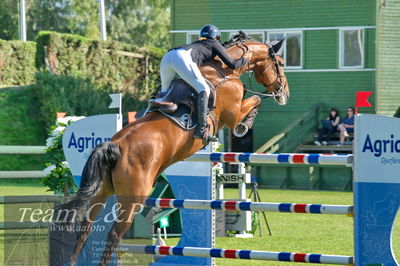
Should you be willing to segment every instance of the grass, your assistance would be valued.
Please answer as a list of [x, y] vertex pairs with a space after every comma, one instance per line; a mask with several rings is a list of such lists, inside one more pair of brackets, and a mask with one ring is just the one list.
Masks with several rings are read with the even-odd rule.
[[[46, 191], [47, 189], [37, 181], [33, 181], [23, 180], [19, 181], [14, 179], [6, 184], [3, 182], [0, 183], [0, 195], [4, 196], [27, 195], [38, 195], [53, 194], [50, 192]], [[0, 265], [4, 265], [4, 231], [0, 231]], [[4, 220], [4, 206], [0, 204], [0, 222]]]
[[[353, 255], [353, 219], [345, 216], [338, 215], [299, 214], [279, 213], [266, 213], [268, 221], [272, 230], [272, 236], [268, 236], [266, 226], [262, 220], [262, 228], [263, 236], [259, 237], [259, 231], [256, 231], [255, 236], [249, 239], [242, 239], [231, 237], [218, 237], [216, 241], [216, 248], [241, 249], [296, 252], [329, 254], [346, 255]], [[307, 203], [336, 204], [351, 205], [353, 201], [353, 194], [348, 192], [309, 191], [281, 190], [260, 190], [261, 200], [269, 202], [284, 202]], [[46, 189], [39, 185], [25, 184], [11, 184], [7, 185], [0, 185], [0, 195], [28, 195], [47, 194]], [[227, 265], [231, 266], [238, 265], [242, 266], [247, 265], [305, 265], [294, 263], [238, 260], [230, 259], [216, 259], [217, 265]], [[227, 189], [225, 192], [225, 198], [233, 198], [237, 197], [237, 189]], [[167, 245], [176, 245], [180, 238], [170, 238], [166, 240]], [[396, 233], [393, 242], [400, 243], [400, 234]], [[0, 240], [0, 250], [3, 250], [4, 242]], [[396, 245], [396, 254], [400, 253], [398, 245]], [[3, 261], [3, 255], [0, 251], [0, 261]], [[4, 217], [0, 215], [0, 221]]]
[[[262, 228], [263, 236], [259, 237], [259, 231], [256, 232], [253, 238], [245, 239], [230, 237], [217, 237], [216, 244], [217, 248], [275, 251], [279, 252], [284, 251], [291, 252], [314, 253], [345, 255], [353, 255], [353, 219], [345, 216], [337, 215], [298, 214], [280, 213], [266, 213], [272, 232], [272, 236], [268, 235], [266, 227], [262, 219]], [[344, 192], [301, 191], [287, 190], [259, 190], [261, 199], [268, 202], [318, 203], [323, 204], [335, 204], [352, 205], [353, 200], [352, 193]], [[257, 261], [253, 260], [251, 261], [228, 259], [216, 259], [217, 265], [242, 265], [303, 265], [305, 264], [294, 263]], [[237, 198], [237, 190], [230, 189], [225, 192], [225, 198]], [[179, 239], [167, 239], [167, 245], [176, 245]]]
[[[4, 182], [0, 182], [0, 195], [3, 196], [27, 195], [41, 195], [52, 194], [52, 192], [47, 191], [47, 188], [40, 184], [38, 180], [30, 181], [32, 180], [20, 180], [22, 181], [12, 180], [14, 181], [9, 181], [6, 185]], [[0, 221], [4, 221], [3, 207], [4, 206], [0, 205]], [[1, 231], [0, 231], [1, 234], [3, 232]], [[0, 180], [3, 181], [5, 180]]]

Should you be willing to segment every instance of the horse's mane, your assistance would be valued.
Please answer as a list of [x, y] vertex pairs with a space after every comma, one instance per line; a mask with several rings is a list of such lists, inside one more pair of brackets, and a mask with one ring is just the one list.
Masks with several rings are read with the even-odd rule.
[[248, 41], [255, 41], [255, 40], [244, 32], [243, 31], [239, 31], [238, 33], [234, 35], [227, 41], [222, 44], [225, 48], [228, 48], [236, 44], [241, 43]]

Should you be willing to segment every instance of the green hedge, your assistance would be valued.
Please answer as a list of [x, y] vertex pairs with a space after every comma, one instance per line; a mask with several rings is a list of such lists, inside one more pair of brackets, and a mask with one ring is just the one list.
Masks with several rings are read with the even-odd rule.
[[[154, 48], [140, 48], [134, 45], [110, 41], [102, 41], [85, 38], [81, 36], [51, 32], [41, 32], [37, 38], [37, 42], [4, 41], [0, 40], [0, 86], [28, 84], [32, 84], [29, 96], [32, 100], [32, 106], [21, 106], [21, 110], [25, 108], [32, 110], [29, 115], [39, 122], [39, 134], [41, 138], [45, 137], [48, 129], [55, 121], [55, 112], [66, 112], [70, 115], [92, 115], [116, 111], [106, 108], [110, 101], [108, 93], [123, 92], [123, 112], [143, 109], [147, 105], [147, 101], [151, 94], [160, 87], [159, 67], [162, 56], [165, 54], [165, 50]], [[9, 102], [10, 106], [15, 102]], [[0, 118], [0, 123], [4, 122]], [[14, 144], [12, 140], [9, 144]]]
[[43, 71], [36, 76], [35, 92], [38, 106], [37, 119], [41, 122], [43, 127], [47, 128], [54, 123], [54, 113], [63, 111], [71, 115], [91, 115], [109, 112], [107, 106], [110, 101], [107, 93], [119, 92], [123, 93], [123, 112], [142, 109], [147, 105], [147, 101], [151, 94], [160, 86], [159, 67], [161, 59], [165, 52], [164, 50], [155, 48], [139, 48], [133, 45], [116, 42], [92, 40], [77, 35], [42, 32], [38, 36], [37, 41], [36, 68]]
[[159, 71], [159, 64], [166, 50], [155, 48], [140, 48], [134, 45], [111, 41], [102, 41], [85, 38], [79, 35], [63, 34], [52, 32], [40, 32], [37, 38], [37, 42], [5, 41], [0, 39], [0, 86], [21, 85], [31, 84], [35, 82], [35, 73], [42, 71], [48, 71], [58, 76], [63, 76], [90, 79], [95, 86], [105, 88], [109, 91], [125, 93], [124, 103], [142, 106], [152, 93], [160, 86]]
[[32, 42], [12, 41], [8, 41], [0, 40], [0, 86], [13, 85], [23, 85], [30, 84], [34, 82], [34, 75], [36, 71], [35, 62], [36, 47], [36, 43]]
[[[75, 77], [88, 78], [96, 85], [109, 87], [113, 91], [117, 92], [128, 93], [140, 101], [144, 101], [160, 84], [158, 72], [160, 61], [164, 52], [163, 50], [151, 48], [147, 49], [128, 44], [110, 41], [103, 41], [88, 39], [81, 36], [68, 34], [62, 34], [51, 32], [41, 32], [37, 37], [38, 50], [36, 59], [37, 69], [46, 69], [57, 75], [62, 75]], [[48, 64], [46, 65], [46, 57]]]
[[[32, 84], [31, 86], [6, 88], [0, 89], [0, 145], [44, 145], [50, 127], [55, 121], [55, 112], [66, 112], [70, 115], [82, 115], [86, 116], [116, 111], [108, 108], [110, 101], [108, 93], [115, 92], [123, 92], [123, 111], [139, 110], [145, 107], [150, 94], [160, 86], [159, 71], [159, 65], [165, 50], [154, 48], [139, 48], [133, 45], [115, 42], [92, 40], [75, 35], [61, 34], [49, 32], [43, 32], [38, 35], [37, 42], [4, 41], [0, 39], [0, 86]], [[0, 159], [0, 170], [30, 170], [43, 168], [43, 156], [15, 155], [2, 155]]]
[[[35, 118], [37, 111], [35, 107], [35, 99], [32, 85], [19, 87], [0, 88], [0, 145], [44, 145], [47, 135], [43, 133], [42, 128]], [[0, 171], [13, 170], [42, 170], [46, 158], [42, 155], [0, 155]]]
[[61, 75], [53, 75], [48, 72], [41, 72], [36, 74], [36, 82], [33, 86], [33, 90], [36, 107], [35, 106], [36, 112], [33, 114], [36, 116], [36, 120], [40, 122], [43, 134], [47, 133], [50, 127], [54, 125], [56, 116], [55, 117], [56, 112], [67, 112], [68, 115], [81, 116], [87, 116], [106, 113], [114, 110], [108, 109], [109, 101], [108, 91], [104, 88], [99, 87], [92, 83], [91, 79]]

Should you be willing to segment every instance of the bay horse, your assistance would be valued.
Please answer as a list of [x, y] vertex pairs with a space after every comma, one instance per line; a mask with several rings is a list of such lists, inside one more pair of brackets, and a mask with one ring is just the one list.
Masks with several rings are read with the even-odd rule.
[[[152, 112], [129, 124], [114, 135], [110, 141], [99, 145], [93, 151], [85, 165], [82, 175], [81, 185], [75, 198], [71, 201], [61, 206], [60, 209], [91, 210], [87, 217], [82, 221], [82, 227], [88, 230], [80, 232], [70, 261], [71, 265], [75, 265], [79, 254], [89, 235], [92, 224], [101, 208], [100, 203], [104, 203], [110, 195], [116, 194], [120, 207], [117, 220], [108, 234], [107, 243], [99, 265], [107, 265], [126, 231], [130, 228], [134, 215], [135, 203], [142, 204], [145, 198], [149, 195], [156, 177], [169, 166], [197, 152], [204, 146], [202, 140], [193, 138], [194, 131], [183, 130], [173, 122], [158, 112]], [[216, 125], [211, 127], [211, 132], [216, 132], [225, 126], [232, 129], [254, 109], [259, 107], [261, 103], [261, 97], [254, 95], [244, 100], [245, 88], [239, 77], [246, 72], [253, 71], [256, 81], [264, 86], [269, 94], [281, 105], [286, 104], [289, 96], [289, 89], [283, 68], [283, 59], [280, 55], [275, 53], [281, 48], [283, 40], [274, 45], [256, 42], [241, 32], [229, 41], [226, 45], [226, 51], [231, 58], [237, 59], [243, 56], [250, 63], [235, 70], [230, 69], [218, 58], [209, 64], [200, 68], [203, 76], [211, 82], [216, 87], [216, 107], [215, 111]]]

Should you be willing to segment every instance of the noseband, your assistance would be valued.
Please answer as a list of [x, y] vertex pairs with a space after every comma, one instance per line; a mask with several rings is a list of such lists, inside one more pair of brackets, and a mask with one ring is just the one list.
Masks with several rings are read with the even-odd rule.
[[[267, 70], [272, 64], [276, 73], [276, 77], [274, 81], [270, 84], [264, 85], [268, 90], [270, 86], [276, 85], [273, 87], [277, 88], [273, 91], [264, 92], [257, 92], [252, 90], [253, 87], [251, 81], [251, 75], [252, 71], [250, 69], [250, 61], [248, 64], [248, 70], [247, 70], [250, 89], [244, 88], [245, 91], [251, 94], [257, 95], [266, 98], [273, 97], [276, 102], [276, 98], [285, 95], [283, 91], [286, 84], [283, 83], [283, 79], [281, 74], [279, 70], [279, 64], [276, 57], [276, 54], [272, 46], [268, 44], [265, 45], [268, 47], [269, 56], [271, 61], [266, 68]], [[209, 65], [213, 66], [223, 77], [222, 81], [215, 85], [216, 89], [227, 81], [231, 79], [240, 79], [239, 77], [235, 77], [225, 76], [221, 69], [210, 62]], [[244, 43], [238, 43], [237, 46], [244, 51], [242, 57], [250, 50]]]
[[[250, 93], [256, 95], [263, 97], [263, 98], [274, 97], [274, 101], [276, 98], [284, 95], [283, 91], [285, 87], [285, 85], [283, 81], [283, 78], [279, 70], [279, 64], [276, 57], [276, 54], [272, 46], [268, 44], [265, 45], [268, 47], [269, 56], [271, 60], [271, 61], [266, 68], [268, 69], [269, 67], [273, 66], [276, 74], [276, 78], [275, 79], [272, 83], [265, 85], [264, 86], [268, 89], [272, 86], [276, 87], [274, 91], [269, 91], [264, 93], [258, 92], [248, 89], [245, 88], [245, 91]], [[252, 88], [251, 79], [250, 62], [248, 65], [248, 71], [246, 71], [250, 74], [248, 76], [250, 87], [251, 88]], [[248, 49], [246, 45], [242, 43], [242, 45], [246, 47], [247, 51]]]
[[276, 57], [276, 54], [272, 46], [271, 45], [267, 45], [269, 53], [272, 63], [271, 62], [268, 67], [272, 64], [275, 68], [276, 76], [275, 81], [268, 85], [264, 85], [268, 88], [272, 85], [278, 84], [274, 87], [277, 88], [279, 88], [271, 93], [275, 94], [275, 97], [281, 96], [285, 87], [286, 84], [283, 83], [283, 81], [281, 73], [279, 69], [279, 64]]

